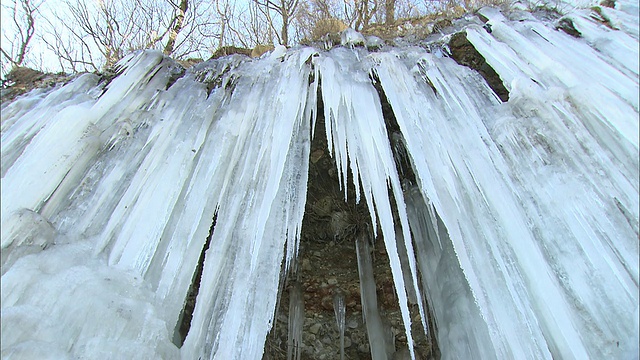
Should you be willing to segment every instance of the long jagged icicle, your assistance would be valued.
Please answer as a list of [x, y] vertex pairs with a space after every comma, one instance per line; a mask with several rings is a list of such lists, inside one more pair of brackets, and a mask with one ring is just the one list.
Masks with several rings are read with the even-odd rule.
[[375, 280], [373, 273], [373, 268], [369, 245], [367, 237], [361, 236], [356, 241], [356, 248], [361, 291], [361, 300], [372, 358], [374, 360], [384, 360], [388, 359], [385, 333], [383, 323], [378, 310]]

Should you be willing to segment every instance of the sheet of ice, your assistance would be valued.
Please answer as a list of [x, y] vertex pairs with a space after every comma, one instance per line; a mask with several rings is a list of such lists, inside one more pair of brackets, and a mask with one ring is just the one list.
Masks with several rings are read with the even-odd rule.
[[[347, 172], [350, 171], [355, 184], [355, 198], [359, 203], [361, 194], [364, 195], [373, 225], [379, 223], [389, 259], [410, 350], [413, 357], [413, 342], [410, 331], [411, 323], [400, 258], [397, 249], [389, 188], [391, 189], [399, 216], [404, 239], [410, 239], [409, 229], [399, 176], [396, 171], [379, 97], [370, 79], [369, 71], [371, 64], [366, 61], [360, 62], [361, 54], [366, 54], [365, 50], [355, 49], [336, 48], [313, 59], [321, 80], [327, 141], [330, 153], [335, 159], [339, 180], [347, 198]], [[412, 285], [419, 295], [415, 260], [410, 256], [409, 261]], [[407, 253], [414, 254], [411, 242], [405, 241]], [[422, 318], [425, 318], [421, 303], [419, 303]], [[372, 226], [375, 237], [377, 226]]]
[[105, 358], [168, 359], [179, 357], [178, 349], [171, 343], [168, 330], [174, 325], [164, 322], [163, 311], [149, 301], [153, 296], [153, 292], [142, 278], [113, 269], [101, 259], [92, 257], [91, 243], [87, 241], [79, 241], [73, 244], [55, 245], [38, 254], [22, 257], [2, 278], [2, 289], [1, 335], [3, 359], [50, 359]]
[[[178, 349], [170, 342], [215, 212], [219, 221], [205, 265], [199, 302], [190, 335], [180, 351], [186, 359], [202, 355], [208, 358], [258, 358], [271, 323], [282, 261], [290, 262], [296, 255], [306, 193], [310, 124], [315, 103], [308, 94], [311, 48], [248, 65], [235, 58], [215, 60], [182, 74], [177, 64], [155, 52], [134, 53], [120, 63], [121, 74], [104, 89], [89, 90], [76, 82], [58, 91], [74, 101], [53, 107], [46, 105], [57, 92], [51, 93], [27, 112], [20, 107], [5, 120], [3, 111], [3, 137], [25, 137], [17, 128], [27, 125], [35, 134], [26, 144], [14, 143], [25, 148], [12, 164], [10, 160], [2, 181], [3, 312], [15, 314], [2, 319], [3, 335], [32, 315], [20, 309], [34, 301], [21, 295], [24, 290], [50, 302], [51, 321], [62, 318], [74, 307], [85, 307], [66, 331], [47, 322], [36, 323], [3, 339], [3, 348], [20, 358], [24, 341], [54, 342], [71, 356], [98, 358], [108, 351], [121, 358], [178, 358]], [[130, 276], [139, 280], [137, 284], [121, 283], [109, 290], [118, 302], [129, 301], [133, 287], [143, 286], [149, 290], [137, 296], [132, 311], [141, 316], [151, 307], [150, 320], [158, 319], [154, 328], [134, 317], [106, 324], [88, 311], [103, 293], [93, 290], [76, 299], [61, 291], [66, 270], [51, 269], [50, 278], [26, 277], [27, 288], [20, 283], [23, 269], [42, 263], [63, 263], [63, 249], [74, 249], [76, 242], [85, 244], [76, 264], [91, 273], [102, 267], [113, 276]], [[105, 319], [118, 318], [117, 308], [97, 309]], [[224, 261], [232, 268], [223, 279], [217, 271]], [[100, 347], [100, 327], [111, 334]], [[49, 121], [32, 118], [48, 109]], [[159, 346], [162, 352], [136, 351]], [[230, 301], [219, 295], [232, 290]], [[61, 284], [43, 288], [42, 281]], [[76, 326], [81, 320], [93, 325]], [[222, 340], [220, 347], [211, 338]], [[211, 93], [202, 81], [210, 83]], [[219, 306], [213, 313], [211, 303]], [[222, 329], [213, 327], [224, 322]]]
[[[457, 258], [449, 271], [428, 264], [424, 254], [420, 257], [422, 270], [435, 284], [427, 284], [433, 304], [444, 358], [466, 358], [469, 349], [454, 346], [464, 332], [472, 354], [484, 354], [482, 358], [592, 358], [621, 357], [637, 349], [636, 321], [625, 314], [634, 313], [638, 300], [638, 147], [637, 76], [620, 71], [619, 64], [603, 61], [602, 55], [581, 42], [538, 23], [512, 23], [490, 12], [494, 33], [471, 27], [467, 29], [468, 38], [510, 87], [510, 102], [501, 105], [481, 78], [448, 60], [413, 52], [395, 55], [377, 54], [377, 72], [406, 141], [427, 207], [411, 209], [412, 215], [428, 222], [425, 226], [437, 235], [443, 226], [449, 236], [428, 237], [422, 229], [422, 239], [441, 250], [420, 246], [420, 252], [441, 256], [440, 264], [450, 261], [452, 255], [446, 255], [449, 237]], [[437, 284], [455, 280], [461, 298], [458, 311], [468, 317], [469, 330], [456, 326], [458, 316], [440, 308], [451, 305], [439, 297]], [[467, 281], [451, 278], [459, 265]], [[489, 336], [492, 346], [481, 343]], [[440, 281], [435, 276], [450, 273]], [[435, 212], [442, 218], [441, 227]]]
[[205, 257], [204, 270], [190, 331], [181, 350], [185, 358], [261, 358], [264, 340], [271, 326], [276, 301], [282, 258], [287, 265], [296, 254], [306, 195], [311, 114], [307, 106], [316, 106], [313, 102], [307, 103], [309, 88], [309, 58], [315, 52], [309, 48], [290, 53], [284, 60], [270, 59], [247, 65], [233, 87], [233, 93], [220, 120], [227, 132], [218, 132], [220, 140], [209, 145], [213, 148], [221, 148], [227, 152], [218, 166], [224, 166], [213, 193], [218, 206], [217, 224], [212, 235], [212, 244]]

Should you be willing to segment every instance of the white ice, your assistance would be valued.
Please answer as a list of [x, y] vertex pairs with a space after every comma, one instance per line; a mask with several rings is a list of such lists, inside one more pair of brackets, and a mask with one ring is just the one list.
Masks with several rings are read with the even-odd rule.
[[[2, 106], [1, 140], [2, 358], [261, 359], [266, 335], [272, 326], [282, 267], [289, 268], [297, 255], [306, 197], [310, 136], [326, 136], [347, 199], [347, 177], [355, 178], [355, 197], [366, 203], [387, 250], [409, 345], [412, 341], [409, 300], [426, 298], [429, 309], [420, 308], [426, 332], [426, 310], [431, 311], [443, 359], [472, 358], [632, 358], [638, 355], [639, 113], [637, 1], [618, 0], [614, 9], [602, 8], [613, 29], [579, 6], [567, 14], [583, 37], [573, 37], [532, 16], [513, 21], [496, 9], [480, 10], [492, 26], [491, 34], [471, 20], [463, 32], [509, 90], [509, 100], [503, 104], [479, 74], [436, 51], [432, 54], [419, 47], [386, 48], [371, 53], [355, 44], [365, 39], [359, 34], [345, 34], [345, 46], [324, 52], [309, 48], [279, 49], [257, 61], [237, 55], [201, 63], [186, 71], [158, 52], [135, 52], [118, 63], [118, 75], [110, 82], [91, 74], [79, 76], [67, 86], [35, 91]], [[214, 216], [216, 221], [208, 248], [191, 327], [182, 347], [171, 341]], [[398, 175], [389, 138], [404, 145], [416, 176], [414, 184]], [[385, 95], [401, 132], [388, 135], [379, 90]], [[326, 134], [315, 132], [318, 90], [324, 106]]]

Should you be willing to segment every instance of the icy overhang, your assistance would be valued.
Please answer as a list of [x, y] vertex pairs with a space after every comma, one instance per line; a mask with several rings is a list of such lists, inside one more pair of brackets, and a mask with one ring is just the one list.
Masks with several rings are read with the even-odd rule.
[[[286, 50], [258, 61], [229, 58], [214, 60], [183, 72], [176, 63], [156, 52], [133, 53], [119, 64], [119, 75], [105, 87], [94, 75], [84, 75], [65, 87], [20, 98], [2, 108], [2, 356], [7, 358], [76, 357], [99, 358], [261, 358], [266, 333], [271, 328], [282, 268], [295, 261], [304, 207], [311, 136], [325, 136], [346, 191], [347, 172], [356, 180], [357, 198], [363, 198], [383, 234], [406, 327], [411, 328], [405, 288], [422, 286], [438, 329], [438, 340], [444, 358], [625, 358], [638, 353], [638, 69], [632, 59], [638, 59], [637, 13], [633, 3], [619, 2], [621, 8], [605, 10], [622, 24], [615, 30], [580, 11], [570, 15], [583, 37], [578, 39], [537, 20], [513, 21], [495, 11], [484, 11], [492, 32], [474, 24], [465, 29], [466, 38], [497, 74], [511, 96], [503, 104], [478, 72], [418, 48], [393, 48], [371, 53], [362, 48], [337, 48], [325, 53], [311, 48]], [[206, 256], [190, 332], [180, 350], [170, 341], [215, 214], [217, 219]], [[397, 172], [379, 94], [382, 90], [397, 122], [417, 182], [408, 185]], [[410, 259], [409, 277], [403, 276], [396, 244], [396, 228], [402, 233]], [[323, 101], [326, 133], [314, 133], [318, 91]], [[400, 217], [394, 221], [391, 208], [395, 207]]]

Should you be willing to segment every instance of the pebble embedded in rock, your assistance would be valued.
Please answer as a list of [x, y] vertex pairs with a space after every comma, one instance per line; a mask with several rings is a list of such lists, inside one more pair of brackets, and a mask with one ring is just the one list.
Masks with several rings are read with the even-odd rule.
[[349, 337], [345, 337], [344, 342], [344, 347], [347, 348], [351, 347], [352, 343], [351, 339]]
[[336, 285], [338, 282], [336, 278], [329, 278], [327, 281], [328, 284], [331, 285]]
[[312, 269], [309, 259], [303, 259], [302, 264], [302, 270], [305, 271], [311, 271]]
[[321, 327], [321, 324], [315, 324], [311, 326], [309, 330], [312, 334], [318, 334], [319, 331]]
[[368, 344], [362, 344], [358, 347], [358, 351], [362, 353], [369, 353], [370, 351]]

